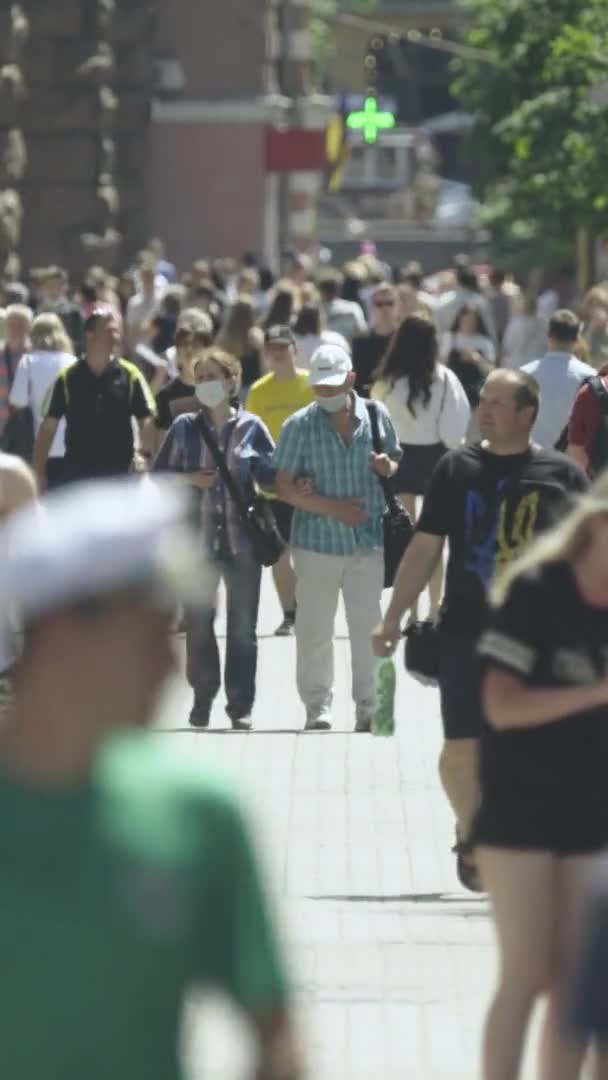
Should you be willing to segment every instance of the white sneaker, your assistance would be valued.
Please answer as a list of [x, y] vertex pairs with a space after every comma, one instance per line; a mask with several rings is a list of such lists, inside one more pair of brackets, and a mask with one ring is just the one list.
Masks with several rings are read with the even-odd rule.
[[326, 731], [331, 729], [332, 725], [331, 714], [328, 706], [322, 706], [307, 709], [307, 716], [304, 731]]

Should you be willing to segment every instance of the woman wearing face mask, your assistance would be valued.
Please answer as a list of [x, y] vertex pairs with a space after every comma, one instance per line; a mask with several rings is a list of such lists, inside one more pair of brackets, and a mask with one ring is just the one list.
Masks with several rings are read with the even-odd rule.
[[[274, 486], [272, 459], [274, 444], [264, 423], [256, 416], [233, 404], [237, 400], [241, 373], [239, 360], [215, 346], [194, 359], [192, 369], [196, 397], [202, 408], [199, 413], [187, 413], [177, 417], [168, 432], [154, 463], [154, 470], [178, 473], [194, 490], [211, 572], [217, 586], [223, 578], [227, 594], [227, 633], [224, 681], [227, 700], [227, 713], [235, 730], [248, 730], [255, 697], [257, 658], [257, 624], [262, 570], [252, 553], [249, 541], [230, 495], [219, 474], [204, 436], [206, 424], [224, 456], [230, 472], [247, 498], [257, 483], [267, 488]], [[212, 704], [221, 686], [220, 661], [214, 626], [216, 610], [210, 609], [190, 614], [186, 631], [188, 680], [194, 691], [194, 703], [190, 717], [190, 725], [200, 729], [208, 727]]]

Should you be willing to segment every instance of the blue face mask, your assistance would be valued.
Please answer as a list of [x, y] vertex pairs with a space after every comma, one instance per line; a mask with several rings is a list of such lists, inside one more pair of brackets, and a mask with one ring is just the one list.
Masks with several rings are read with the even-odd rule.
[[348, 393], [342, 393], [328, 397], [317, 397], [317, 403], [323, 410], [329, 413], [337, 413], [345, 409], [348, 401], [349, 395]]

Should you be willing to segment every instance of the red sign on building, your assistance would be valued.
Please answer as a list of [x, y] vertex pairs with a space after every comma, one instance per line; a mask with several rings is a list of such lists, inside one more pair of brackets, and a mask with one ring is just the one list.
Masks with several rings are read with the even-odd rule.
[[301, 171], [323, 172], [326, 166], [326, 136], [324, 130], [312, 129], [282, 129], [268, 128], [266, 132], [265, 149], [265, 161], [267, 173], [287, 173]]

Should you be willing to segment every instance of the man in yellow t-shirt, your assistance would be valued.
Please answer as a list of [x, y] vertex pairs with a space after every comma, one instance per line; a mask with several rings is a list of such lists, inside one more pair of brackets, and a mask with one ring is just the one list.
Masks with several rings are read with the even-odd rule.
[[[284, 422], [297, 411], [309, 405], [315, 398], [309, 385], [308, 372], [297, 368], [296, 339], [288, 326], [271, 326], [265, 332], [265, 355], [270, 371], [250, 388], [246, 403], [247, 410], [260, 417], [266, 424], [276, 443]], [[276, 636], [290, 636], [294, 633], [295, 617], [295, 577], [289, 549], [272, 569], [276, 589], [285, 617], [276, 632]], [[278, 527], [286, 543], [289, 545], [293, 507], [273, 498], [273, 508]]]

